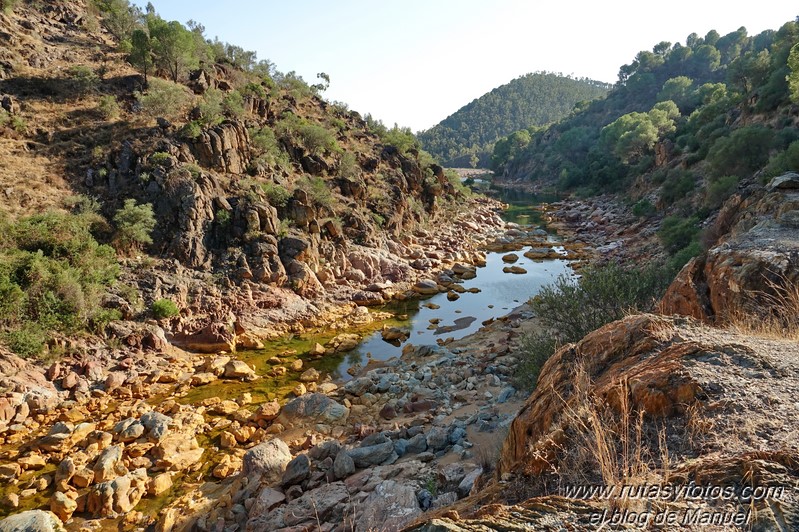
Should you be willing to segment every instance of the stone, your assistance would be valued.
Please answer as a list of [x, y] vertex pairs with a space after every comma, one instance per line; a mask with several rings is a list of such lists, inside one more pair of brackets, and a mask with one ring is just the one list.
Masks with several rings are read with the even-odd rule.
[[393, 442], [389, 441], [381, 444], [355, 448], [346, 451], [353, 460], [356, 466], [360, 468], [365, 468], [382, 464], [390, 458], [394, 453], [394, 447]]
[[343, 482], [334, 482], [304, 493], [299, 497], [267, 513], [259, 513], [251, 512], [246, 527], [246, 531], [253, 532], [268, 530], [273, 530], [305, 524], [314, 528], [318, 527], [318, 523], [342, 523], [350, 496]]
[[64, 532], [65, 529], [60, 519], [53, 513], [49, 511], [37, 510], [31, 510], [12, 515], [0, 520], [0, 532]]
[[400, 530], [422, 513], [414, 487], [408, 484], [398, 482], [394, 480], [385, 480], [378, 484], [363, 504], [364, 510], [358, 520], [359, 530], [362, 526], [364, 530]]
[[305, 454], [300, 454], [289, 462], [287, 465], [281, 481], [281, 486], [285, 487], [297, 484], [299, 484], [310, 476], [310, 469], [311, 463], [309, 457]]
[[173, 486], [172, 476], [169, 472], [164, 472], [149, 479], [147, 490], [148, 495], [153, 496], [158, 496], [169, 490]]
[[294, 399], [285, 405], [276, 420], [283, 425], [291, 424], [297, 426], [319, 423], [334, 424], [345, 421], [349, 414], [349, 409], [324, 394], [318, 393], [310, 393]]
[[136, 506], [147, 491], [148, 481], [146, 469], [141, 468], [113, 480], [100, 483], [91, 488], [87, 497], [86, 508], [89, 513], [96, 517], [111, 517], [121, 513], [128, 513]]
[[140, 421], [148, 431], [147, 434], [149, 440], [157, 442], [164, 438], [168, 434], [170, 425], [171, 425], [175, 422], [168, 416], [158, 412], [153, 411], [145, 413], [141, 416]]
[[502, 389], [497, 398], [497, 402], [501, 404], [507, 402], [516, 392], [515, 388], [509, 386]]
[[433, 295], [439, 293], [439, 288], [437, 283], [433, 280], [428, 279], [420, 280], [414, 284], [413, 289], [415, 292], [421, 295]]
[[226, 449], [235, 448], [237, 445], [237, 441], [234, 435], [227, 431], [223, 431], [220, 436], [220, 442], [219, 444], [221, 448]]
[[94, 480], [94, 471], [86, 466], [82, 468], [78, 468], [77, 470], [71, 478], [72, 484], [79, 489], [88, 487]]
[[454, 301], [458, 300], [461, 296], [456, 292], [451, 290], [447, 292], [447, 299], [450, 301]]
[[388, 342], [401, 342], [407, 339], [408, 335], [407, 331], [397, 327], [384, 327], [381, 331], [382, 339]]
[[333, 463], [333, 471], [335, 478], [340, 480], [347, 477], [356, 471], [355, 463], [351, 456], [345, 451], [339, 451]]
[[799, 174], [793, 172], [789, 172], [772, 179], [768, 185], [768, 189], [774, 190], [799, 189]]
[[507, 266], [503, 268], [503, 272], [505, 273], [518, 274], [526, 274], [527, 270], [519, 266]]
[[42, 455], [37, 453], [32, 453], [28, 455], [18, 458], [17, 462], [23, 470], [40, 470], [46, 466], [46, 461]]
[[266, 487], [259, 492], [250, 510], [250, 515], [261, 515], [270, 511], [286, 501], [286, 496], [281, 492], [272, 488]]
[[397, 415], [395, 408], [389, 404], [385, 404], [381, 409], [379, 413], [380, 417], [386, 420], [390, 420], [394, 419]]
[[114, 445], [103, 450], [99, 456], [93, 468], [94, 474], [94, 483], [105, 482], [118, 476], [116, 470], [121, 461], [123, 447], [119, 445]]
[[427, 433], [426, 440], [428, 449], [435, 452], [446, 448], [449, 442], [449, 435], [447, 429], [440, 427], [434, 427]]
[[187, 469], [199, 461], [202, 457], [204, 450], [199, 445], [195, 437], [188, 434], [174, 433], [166, 436], [153, 448], [151, 452], [156, 461], [156, 466], [162, 469], [167, 470], [179, 471]]
[[519, 256], [518, 255], [513, 253], [510, 253], [503, 256], [502, 257], [503, 262], [508, 263], [513, 263], [518, 261], [519, 260]]
[[470, 494], [475, 483], [484, 470], [480, 467], [474, 469], [467, 473], [458, 485], [457, 490], [458, 496], [462, 498], [466, 497]]
[[341, 333], [328, 342], [327, 346], [337, 353], [350, 351], [356, 348], [359, 344], [361, 339], [359, 335], [351, 333]]
[[230, 477], [238, 471], [241, 467], [242, 463], [241, 459], [235, 458], [230, 455], [224, 455], [218, 464], [213, 468], [212, 474], [214, 478], [223, 479]]
[[273, 401], [261, 404], [256, 411], [255, 416], [256, 421], [271, 421], [277, 418], [279, 414], [281, 408], [279, 402], [273, 399]]
[[290, 451], [288, 447], [282, 440], [276, 438], [260, 444], [250, 449], [244, 454], [242, 471], [243, 475], [250, 477], [260, 477], [262, 482], [269, 483], [276, 482], [281, 479], [287, 465], [292, 459]]
[[201, 372], [200, 373], [196, 373], [191, 377], [190, 382], [191, 386], [200, 386], [205, 385], [217, 380], [217, 376], [213, 373], [209, 372]]
[[224, 377], [245, 380], [253, 380], [257, 377], [253, 369], [243, 361], [239, 360], [231, 360], [225, 365], [224, 372]]
[[320, 379], [320, 375], [319, 371], [313, 368], [309, 368], [300, 375], [299, 380], [304, 383], [312, 382], [316, 382]]
[[315, 343], [314, 347], [308, 352], [309, 355], [314, 356], [320, 356], [324, 355], [326, 351], [324, 347], [320, 344], [319, 343]]
[[73, 513], [77, 510], [77, 502], [70, 498], [64, 493], [60, 491], [56, 491], [51, 498], [50, 503], [50, 511], [56, 515], [61, 521], [67, 521], [71, 518]]
[[406, 448], [406, 453], [410, 453], [415, 454], [422, 453], [426, 451], [428, 446], [427, 441], [425, 434], [421, 433], [415, 435], [409, 439]]
[[21, 466], [17, 463], [7, 463], [5, 464], [0, 464], [0, 480], [7, 481], [15, 478], [20, 475], [22, 470]]
[[305, 385], [303, 383], [299, 383], [293, 388], [292, 392], [294, 396], [299, 397], [307, 393], [307, 389]]

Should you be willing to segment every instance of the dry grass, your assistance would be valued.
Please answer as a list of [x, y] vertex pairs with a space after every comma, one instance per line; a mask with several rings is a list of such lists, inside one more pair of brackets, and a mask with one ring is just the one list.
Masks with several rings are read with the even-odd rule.
[[[656, 442], [652, 442], [646, 426], [643, 411], [634, 408], [629, 399], [630, 395], [629, 384], [625, 381], [617, 383], [613, 390], [618, 398], [615, 408], [611, 408], [605, 399], [596, 395], [586, 371], [580, 367], [575, 374], [575, 395], [568, 405], [564, 400], [565, 413], [563, 425], [571, 428], [572, 436], [564, 450], [566, 457], [559, 466], [558, 476], [561, 485], [598, 484], [615, 487], [617, 495], [621, 493], [621, 487], [660, 483], [668, 481], [670, 469], [670, 463], [665, 426], [657, 432]], [[641, 499], [632, 499], [625, 496], [619, 496], [608, 500], [614, 508], [629, 508], [642, 503]]]
[[739, 333], [771, 339], [784, 340], [799, 340], [799, 285], [780, 274], [776, 281], [766, 278], [766, 284], [768, 292], [762, 291], [751, 294], [736, 308], [728, 312], [724, 320], [728, 327]]

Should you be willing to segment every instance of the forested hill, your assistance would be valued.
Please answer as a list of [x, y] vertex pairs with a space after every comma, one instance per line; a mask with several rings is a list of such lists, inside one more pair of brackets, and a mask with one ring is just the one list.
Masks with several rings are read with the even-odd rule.
[[744, 27], [723, 36], [712, 30], [703, 37], [690, 34], [684, 44], [661, 42], [650, 51], [640, 51], [631, 63], [621, 67], [617, 84], [605, 99], [595, 101], [561, 122], [531, 136], [525, 130], [497, 142], [492, 162], [493, 169], [507, 178], [546, 181], [557, 180], [560, 188], [590, 191], [625, 190], [633, 179], [651, 174], [653, 180], [664, 187], [661, 199], [672, 202], [685, 195], [704, 178], [714, 184], [717, 179], [751, 175], [769, 165], [768, 174], [784, 166], [780, 161], [799, 147], [790, 143], [798, 138], [795, 107], [790, 97], [788, 75], [799, 76], [799, 23], [790, 20], [777, 31], [769, 30], [750, 37]]
[[578, 79], [553, 73], [538, 72], [525, 75], [497, 88], [466, 105], [434, 127], [417, 134], [425, 149], [448, 165], [452, 165], [456, 160], [467, 161], [473, 153], [477, 156], [499, 138], [517, 130], [535, 126], [542, 126], [565, 117], [578, 102], [602, 97], [611, 86], [602, 82], [586, 79]]
[[632, 63], [620, 67], [618, 83], [605, 99], [594, 101], [552, 127], [533, 133], [523, 129], [496, 143], [491, 165], [502, 181], [513, 182], [525, 181], [587, 195], [615, 192], [633, 206], [633, 214], [660, 226], [659, 235], [665, 248], [672, 253], [677, 267], [713, 243], [713, 234], [709, 229], [727, 200], [748, 187], [799, 168], [799, 21], [788, 21], [778, 30], [767, 30], [751, 37], [743, 27], [726, 35], [711, 30], [703, 37], [691, 33], [684, 44], [661, 42], [650, 51], [639, 51]]

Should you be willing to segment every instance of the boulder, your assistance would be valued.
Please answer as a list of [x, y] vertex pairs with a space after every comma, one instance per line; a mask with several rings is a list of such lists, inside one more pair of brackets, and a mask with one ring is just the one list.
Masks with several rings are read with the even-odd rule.
[[415, 292], [421, 295], [433, 295], [439, 293], [439, 288], [437, 283], [433, 280], [428, 279], [420, 280], [414, 284], [413, 289]]
[[382, 464], [391, 458], [394, 453], [394, 444], [390, 441], [379, 444], [351, 449], [346, 451], [354, 463], [357, 468], [365, 468]]
[[77, 505], [76, 501], [70, 498], [64, 493], [60, 491], [56, 491], [51, 498], [50, 503], [50, 511], [56, 515], [62, 521], [67, 521], [71, 518], [73, 513], [77, 510]]
[[123, 447], [120, 445], [114, 445], [103, 450], [95, 463], [93, 468], [94, 474], [94, 483], [104, 482], [117, 477], [117, 466], [121, 464]]
[[242, 473], [250, 478], [259, 477], [263, 483], [271, 483], [276, 482], [281, 479], [287, 465], [292, 459], [290, 451], [288, 447], [282, 440], [276, 438], [260, 444], [248, 450], [244, 455]]
[[156, 458], [156, 466], [164, 470], [169, 470], [178, 471], [187, 469], [199, 461], [204, 453], [204, 449], [200, 447], [195, 437], [189, 434], [174, 433], [168, 435], [161, 439], [159, 443], [151, 451], [154, 458]]
[[384, 480], [377, 485], [367, 498], [363, 505], [364, 510], [358, 520], [359, 529], [368, 530], [401, 530], [409, 523], [422, 513], [417, 498], [416, 491], [412, 485], [398, 482], [394, 480]]
[[286, 425], [303, 426], [318, 423], [334, 424], [345, 421], [349, 414], [349, 409], [324, 394], [318, 393], [310, 393], [292, 400], [284, 406], [277, 419], [279, 423]]
[[111, 517], [121, 513], [123, 514], [129, 512], [136, 506], [147, 491], [148, 481], [146, 469], [141, 468], [119, 477], [111, 481], [103, 482], [91, 488], [87, 497], [86, 508], [89, 513], [96, 517]]
[[243, 361], [239, 360], [231, 360], [225, 365], [224, 372], [224, 377], [245, 380], [253, 380], [257, 377], [255, 371]]
[[336, 456], [333, 465], [333, 471], [336, 479], [344, 479], [356, 471], [355, 462], [346, 451], [340, 451]]
[[281, 481], [281, 486], [285, 487], [301, 483], [310, 476], [310, 471], [311, 463], [309, 457], [305, 454], [300, 454], [288, 463], [287, 465]]
[[15, 514], [0, 520], [0, 532], [65, 532], [65, 529], [60, 519], [53, 513], [49, 511], [37, 510], [30, 510]]

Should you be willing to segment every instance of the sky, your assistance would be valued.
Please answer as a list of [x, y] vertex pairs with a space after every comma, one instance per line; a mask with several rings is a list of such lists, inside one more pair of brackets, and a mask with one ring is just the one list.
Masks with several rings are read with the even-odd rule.
[[341, 101], [362, 114], [367, 113], [389, 125], [409, 126], [414, 132], [430, 128], [476, 98], [528, 72], [545, 71], [614, 83], [620, 67], [633, 61], [636, 54], [662, 41], [685, 43], [686, 37], [694, 32], [703, 37], [711, 28], [724, 35], [744, 25], [750, 35], [778, 28], [799, 15], [799, 4], [792, 0], [761, 0], [757, 2], [734, 0], [671, 0], [657, 3], [638, 0], [416, 0], [393, 1], [359, 0], [152, 0], [156, 10], [165, 20], [197, 21], [206, 27], [206, 35], [257, 52], [258, 59], [270, 59], [281, 72], [295, 71], [310, 83], [317, 83], [317, 73], [326, 72], [332, 81], [324, 96], [330, 101]]

